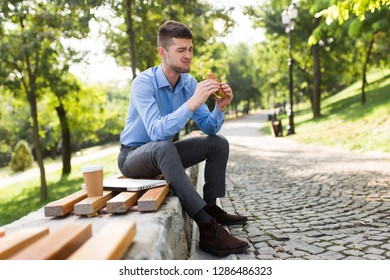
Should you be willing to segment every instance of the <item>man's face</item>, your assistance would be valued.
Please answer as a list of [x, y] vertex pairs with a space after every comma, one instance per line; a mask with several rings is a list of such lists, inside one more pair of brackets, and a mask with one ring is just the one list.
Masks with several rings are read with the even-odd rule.
[[167, 49], [169, 50], [163, 49], [160, 53], [164, 63], [170, 68], [174, 71], [178, 73], [187, 73], [190, 71], [190, 67], [193, 54], [193, 45], [191, 39], [186, 39], [172, 38], [172, 45]]

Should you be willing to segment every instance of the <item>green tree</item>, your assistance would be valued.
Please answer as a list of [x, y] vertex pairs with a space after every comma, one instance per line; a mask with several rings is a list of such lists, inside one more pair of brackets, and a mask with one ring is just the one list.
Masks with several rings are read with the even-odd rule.
[[288, 65], [286, 59], [288, 56], [288, 50], [285, 48], [280, 48], [280, 44], [286, 44], [279, 41], [287, 41], [287, 38], [283, 37], [259, 43], [253, 47], [252, 56], [254, 66], [253, 72], [255, 76], [254, 83], [255, 88], [259, 89], [262, 94], [262, 103], [270, 108], [275, 106], [277, 103], [282, 104], [286, 104], [286, 97], [289, 93], [288, 88], [284, 85], [288, 84]]
[[[73, 75], [69, 74], [67, 70], [61, 70], [53, 68], [48, 71], [52, 76], [52, 78], [48, 80], [49, 88], [54, 94], [53, 106], [57, 114], [58, 118], [60, 122], [61, 138], [62, 139], [61, 143], [62, 165], [62, 176], [66, 176], [70, 174], [71, 170], [71, 155], [72, 151], [71, 144], [71, 133], [69, 121], [69, 111], [74, 107], [79, 106], [79, 98], [74, 98], [74, 96], [78, 96], [80, 91], [80, 86], [78, 81]], [[66, 106], [66, 101], [73, 98], [72, 106]]]
[[[137, 70], [142, 70], [155, 65], [158, 61], [157, 50], [157, 31], [160, 25], [167, 20], [176, 20], [181, 21], [188, 25], [193, 32], [195, 37], [194, 41], [196, 46], [200, 46], [204, 44], [219, 35], [214, 28], [214, 22], [218, 20], [222, 21], [224, 26], [224, 33], [232, 28], [234, 22], [229, 16], [229, 11], [221, 10], [214, 10], [211, 5], [199, 0], [158, 0], [154, 1], [126, 0], [109, 0], [116, 19], [123, 19], [116, 24], [110, 19], [100, 19], [104, 26], [103, 31], [108, 41], [106, 52], [114, 57], [119, 65], [126, 66], [131, 65], [133, 78], [136, 76]], [[195, 55], [199, 53], [195, 47]], [[104, 21], [109, 21], [109, 24], [104, 24]]]
[[390, 6], [390, 0], [337, 0], [336, 1], [332, 1], [332, 5], [321, 11], [317, 14], [317, 17], [325, 14], [328, 23], [332, 22], [333, 20], [337, 20], [341, 24], [348, 20], [353, 14], [358, 17], [360, 21], [364, 21], [368, 12], [373, 13], [387, 7], [388, 9]]
[[12, 151], [15, 145], [19, 140], [23, 139], [32, 144], [31, 129], [29, 125], [29, 109], [26, 105], [26, 101], [15, 99], [9, 90], [0, 86], [0, 167], [7, 166], [11, 159]]
[[14, 92], [16, 96], [25, 96], [28, 101], [31, 113], [35, 155], [40, 171], [41, 179], [40, 196], [42, 200], [47, 199], [47, 191], [41, 139], [38, 118], [38, 101], [47, 86], [47, 69], [51, 69], [53, 61], [60, 65], [61, 59], [50, 59], [54, 53], [60, 55], [63, 49], [61, 39], [74, 37], [79, 38], [86, 36], [89, 30], [88, 23], [92, 16], [90, 9], [102, 2], [98, 0], [72, 1], [57, 0], [49, 1], [40, 0], [30, 1], [14, 0], [0, 3], [0, 21], [2, 25], [0, 32], [1, 37], [0, 50], [1, 59], [0, 66], [0, 83]]
[[228, 67], [229, 71], [227, 79], [234, 92], [233, 106], [234, 106], [237, 113], [238, 109], [238, 104], [241, 103], [243, 104], [243, 113], [248, 114], [251, 108], [251, 103], [255, 103], [260, 98], [260, 94], [259, 89], [255, 87], [254, 78], [253, 73], [255, 73], [255, 66], [253, 63], [253, 57], [249, 48], [246, 44], [240, 43], [230, 50], [227, 54]]
[[[295, 21], [295, 25], [294, 30], [289, 33], [293, 42], [292, 57], [293, 68], [302, 72], [303, 77], [310, 77], [310, 81], [306, 78], [306, 84], [310, 86], [310, 99], [312, 106], [313, 117], [316, 118], [321, 116], [320, 108], [322, 71], [321, 62], [321, 50], [318, 43], [308, 45], [307, 43], [311, 34], [321, 22], [313, 16], [316, 12], [317, 6], [313, 6], [312, 1], [299, 1], [298, 7], [299, 13], [298, 17]], [[283, 45], [287, 42], [278, 38], [282, 36], [286, 36], [285, 29], [281, 20], [281, 14], [284, 8], [290, 5], [290, 1], [271, 1], [256, 9], [248, 8], [246, 11], [253, 19], [255, 26], [265, 27], [268, 40], [277, 40], [280, 44], [279, 48], [288, 48]], [[295, 87], [302, 83], [298, 79], [294, 79], [295, 83]], [[294, 77], [298, 75], [295, 70], [293, 72]]]
[[349, 1], [338, 2], [328, 8], [323, 10], [315, 15], [318, 17], [325, 16], [328, 24], [330, 24], [336, 21], [341, 25], [346, 26], [348, 30], [348, 35], [354, 40], [358, 40], [355, 49], [362, 53], [361, 64], [361, 75], [362, 79], [361, 94], [361, 102], [363, 105], [366, 101], [366, 97], [365, 88], [367, 84], [367, 71], [372, 55], [375, 50], [375, 42], [384, 37], [388, 37], [390, 25], [389, 19], [390, 15], [390, 1], [382, 0], [371, 1], [365, 0], [347, 0]]
[[100, 85], [80, 86], [80, 89], [66, 96], [63, 100], [63, 105], [66, 110], [69, 123], [69, 128], [72, 133], [72, 144], [73, 142], [77, 150], [89, 143], [96, 143], [100, 141], [99, 136], [101, 134], [101, 130], [105, 128], [107, 118], [107, 114], [105, 112], [105, 108], [107, 101], [106, 89]]

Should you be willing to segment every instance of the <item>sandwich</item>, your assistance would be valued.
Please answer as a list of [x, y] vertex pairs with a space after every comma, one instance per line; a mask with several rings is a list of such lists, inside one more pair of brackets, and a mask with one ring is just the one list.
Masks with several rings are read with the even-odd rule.
[[[216, 75], [212, 72], [209, 72], [204, 78], [204, 80], [209, 79], [211, 79], [215, 81], [220, 84], [220, 82]], [[221, 87], [217, 92], [213, 93], [214, 98], [219, 99], [220, 99], [226, 94], [222, 91]]]

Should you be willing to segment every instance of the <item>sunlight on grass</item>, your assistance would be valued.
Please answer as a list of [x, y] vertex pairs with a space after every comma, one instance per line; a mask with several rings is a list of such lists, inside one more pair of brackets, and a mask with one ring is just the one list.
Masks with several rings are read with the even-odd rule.
[[[308, 144], [330, 146], [350, 150], [365, 152], [373, 151], [378, 152], [390, 152], [390, 145], [388, 144], [390, 137], [390, 71], [379, 71], [368, 76], [369, 84], [366, 89], [366, 95], [367, 101], [363, 106], [361, 103], [361, 84], [359, 81], [335, 95], [325, 98], [321, 102], [321, 109], [322, 117], [313, 120], [309, 103], [303, 104], [299, 104], [300, 111], [296, 113], [294, 120], [296, 134], [287, 136], [293, 140]], [[284, 128], [288, 123], [287, 116], [283, 118]], [[264, 129], [264, 133], [268, 133], [269, 129]]]

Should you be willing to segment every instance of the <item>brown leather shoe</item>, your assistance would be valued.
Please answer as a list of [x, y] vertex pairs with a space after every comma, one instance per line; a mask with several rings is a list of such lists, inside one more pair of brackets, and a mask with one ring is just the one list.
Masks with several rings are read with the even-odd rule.
[[247, 217], [239, 215], [232, 215], [227, 213], [219, 207], [216, 205], [205, 205], [204, 209], [209, 215], [215, 218], [217, 222], [223, 225], [232, 225], [243, 224], [247, 222]]
[[241, 240], [229, 234], [222, 226], [218, 224], [214, 218], [210, 222], [200, 223], [199, 226], [200, 239], [199, 246], [204, 251], [217, 255], [224, 255], [242, 252], [249, 247], [248, 243]]

